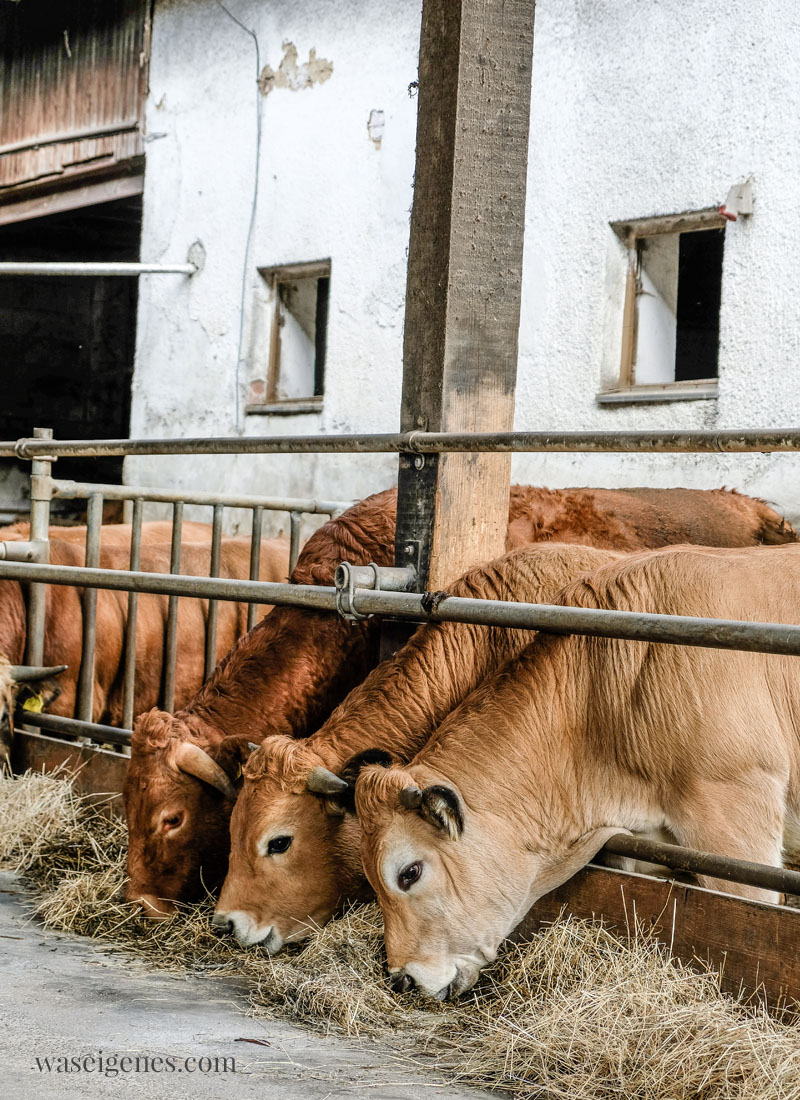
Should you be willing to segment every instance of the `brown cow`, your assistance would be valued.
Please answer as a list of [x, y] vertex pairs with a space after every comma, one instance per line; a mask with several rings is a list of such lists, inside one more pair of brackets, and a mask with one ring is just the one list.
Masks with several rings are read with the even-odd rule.
[[[242, 944], [264, 943], [271, 953], [310, 934], [313, 927], [326, 923], [340, 903], [370, 894], [359, 856], [360, 834], [352, 803], [352, 780], [363, 760], [407, 762], [425, 745], [431, 734], [462, 700], [500, 665], [526, 648], [536, 632], [452, 623], [432, 623], [420, 627], [408, 644], [390, 659], [381, 663], [339, 706], [320, 730], [304, 741], [278, 735], [265, 739], [244, 765], [244, 783], [230, 819], [231, 860], [212, 924], [218, 934], [234, 933]], [[578, 575], [622, 556], [609, 550], [555, 544], [525, 547], [468, 573], [448, 589], [453, 595], [474, 598], [549, 603]]]
[[[47, 588], [44, 660], [47, 665], [69, 667], [58, 680], [29, 686], [32, 694], [43, 692], [51, 714], [73, 716], [81, 657], [82, 611], [80, 589], [54, 585]], [[127, 608], [127, 592], [98, 591], [93, 720], [119, 725], [122, 717], [122, 666]], [[162, 686], [167, 597], [140, 593], [137, 620], [137, 656], [135, 698], [143, 707], [157, 703]], [[195, 694], [203, 679], [205, 624], [208, 607], [207, 600], [186, 599], [179, 601], [178, 620], [179, 659], [176, 670], [176, 698], [183, 703]], [[18, 581], [0, 581], [0, 654], [15, 666], [22, 663], [27, 634], [24, 593]], [[210, 526], [187, 523], [181, 555], [181, 571], [193, 575], [208, 575], [210, 562]], [[149, 572], [170, 572], [170, 547], [163, 540], [170, 526], [160, 523], [142, 525], [141, 570]], [[85, 528], [52, 528], [50, 532], [50, 561], [55, 564], [79, 566], [84, 563]], [[220, 600], [216, 652], [219, 659], [246, 630], [247, 605]], [[129, 563], [130, 527], [118, 525], [103, 529], [100, 563], [103, 568], [126, 569]], [[242, 579], [249, 576], [250, 540], [245, 538], [222, 539], [220, 575]], [[262, 542], [261, 580], [285, 580], [288, 569], [288, 542], [284, 539]], [[4, 710], [0, 719], [0, 755], [7, 758], [11, 734], [11, 713], [8, 704], [17, 694], [7, 673], [0, 684]], [[10, 540], [28, 535], [20, 526], [0, 532]]]
[[[239, 762], [222, 743], [226, 735], [244, 734], [257, 743], [269, 735], [304, 736], [313, 731], [376, 662], [378, 624], [374, 621], [352, 625], [332, 614], [287, 607], [277, 609], [234, 648], [191, 704], [173, 717], [156, 711], [138, 718], [124, 795], [129, 828], [129, 899], [145, 898], [147, 914], [158, 917], [174, 910], [174, 900], [194, 900], [223, 881], [227, 862], [231, 783]], [[723, 490], [556, 490], [511, 486], [508, 535], [512, 543], [562, 541], [628, 550], [683, 541], [745, 545], [796, 541], [797, 536], [772, 509], [760, 501]], [[296, 583], [329, 584], [339, 562], [392, 564], [397, 490], [388, 490], [363, 501], [316, 532], [305, 546], [292, 578]]]
[[[499, 945], [539, 897], [557, 887], [588, 862], [614, 831], [653, 836], [728, 856], [781, 866], [783, 844], [795, 856], [800, 845], [800, 681], [797, 658], [587, 637], [540, 635], [522, 654], [487, 680], [450, 715], [408, 767], [366, 767], [356, 781], [355, 802], [362, 829], [362, 862], [383, 909], [388, 966], [397, 990], [416, 986], [443, 1000], [470, 987], [482, 966], [495, 958]], [[682, 547], [638, 555], [590, 573], [562, 593], [559, 602], [570, 605], [760, 621], [796, 622], [800, 613], [800, 552], [797, 548], [720, 550]], [[776, 894], [699, 875], [700, 884], [759, 900], [776, 900]]]

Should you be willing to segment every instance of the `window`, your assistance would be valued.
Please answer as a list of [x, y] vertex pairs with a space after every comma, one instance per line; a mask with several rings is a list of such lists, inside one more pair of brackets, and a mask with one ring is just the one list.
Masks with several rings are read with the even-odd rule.
[[269, 286], [268, 308], [270, 319], [267, 328], [266, 377], [251, 382], [249, 412], [283, 413], [315, 411], [321, 407], [324, 384], [331, 261], [326, 260], [258, 269]]
[[692, 399], [715, 396], [718, 371], [718, 349], [725, 220], [717, 210], [613, 225], [625, 244], [628, 256], [622, 326], [622, 344], [618, 385], [597, 397], [602, 404], [624, 401]]

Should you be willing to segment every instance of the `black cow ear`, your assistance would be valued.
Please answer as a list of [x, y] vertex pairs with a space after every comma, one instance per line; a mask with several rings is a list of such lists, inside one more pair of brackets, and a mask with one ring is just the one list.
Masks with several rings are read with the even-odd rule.
[[240, 782], [242, 773], [242, 764], [246, 761], [257, 746], [251, 747], [252, 743], [248, 741], [246, 737], [238, 736], [227, 736], [213, 749], [209, 750], [210, 754], [235, 785]]
[[443, 786], [436, 785], [425, 788], [421, 793], [421, 799], [418, 811], [425, 820], [448, 835], [451, 840], [456, 841], [463, 831], [464, 825], [462, 808], [457, 794], [450, 788]]
[[362, 768], [369, 765], [378, 765], [384, 767], [390, 767], [399, 761], [389, 753], [383, 750], [375, 748], [362, 751], [349, 759], [340, 770], [339, 777], [347, 784], [347, 788], [332, 798], [326, 799], [326, 807], [329, 812], [341, 814], [346, 813], [355, 814], [354, 796], [355, 792], [355, 784]]

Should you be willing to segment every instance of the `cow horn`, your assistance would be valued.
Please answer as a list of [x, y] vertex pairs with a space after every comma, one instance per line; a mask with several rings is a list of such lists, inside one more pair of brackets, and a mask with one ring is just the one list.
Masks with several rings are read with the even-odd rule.
[[327, 769], [321, 766], [316, 766], [309, 774], [307, 780], [307, 790], [313, 793], [323, 795], [339, 795], [348, 789], [348, 783]]
[[180, 770], [195, 777], [219, 790], [225, 797], [232, 801], [237, 801], [237, 792], [228, 775], [210, 755], [197, 745], [186, 741], [178, 742], [174, 756], [174, 762]]
[[251, 753], [257, 751], [260, 746], [258, 744], [248, 741], [247, 743], [247, 747]]
[[9, 673], [13, 681], [19, 683], [31, 682], [46, 679], [58, 675], [67, 669], [68, 665], [52, 666], [41, 666], [9, 665]]
[[408, 787], [400, 790], [399, 795], [399, 803], [406, 809], [411, 810], [415, 810], [419, 809], [422, 803], [423, 795], [421, 790], [416, 787]]

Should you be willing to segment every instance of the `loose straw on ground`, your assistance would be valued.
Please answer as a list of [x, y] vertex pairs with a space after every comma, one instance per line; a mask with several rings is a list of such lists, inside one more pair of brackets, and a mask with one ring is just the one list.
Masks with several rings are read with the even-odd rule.
[[66, 778], [30, 774], [0, 781], [0, 866], [22, 873], [32, 886], [36, 914], [46, 925], [120, 946], [155, 967], [248, 980], [253, 1013], [285, 1017], [326, 1031], [386, 1040], [397, 1053], [462, 1082], [480, 1085], [521, 1100], [545, 1097], [577, 1100], [800, 1100], [800, 1026], [770, 1017], [765, 1010], [724, 996], [714, 974], [696, 972], [675, 961], [654, 939], [640, 931], [629, 944], [598, 923], [561, 919], [528, 943], [508, 949], [486, 973], [478, 989], [454, 1005], [429, 1004], [410, 994], [400, 997], [390, 992], [383, 973], [381, 916], [376, 906], [356, 907], [316, 933], [303, 946], [271, 959], [258, 949], [241, 950], [233, 941], [216, 939], [209, 931], [210, 903], [188, 907], [175, 919], [146, 923], [124, 900], [125, 827], [104, 808], [77, 796]]

